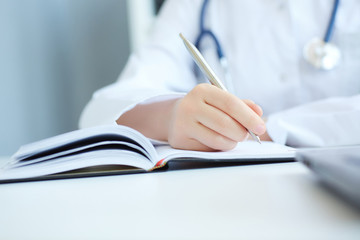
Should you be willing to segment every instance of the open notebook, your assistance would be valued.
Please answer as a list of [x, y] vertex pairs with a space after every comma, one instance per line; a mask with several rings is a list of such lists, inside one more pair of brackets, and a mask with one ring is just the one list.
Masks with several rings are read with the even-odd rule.
[[204, 152], [173, 149], [168, 145], [153, 145], [151, 141], [136, 130], [124, 126], [110, 125], [77, 130], [23, 146], [15, 153], [7, 164], [0, 171], [0, 183], [58, 178], [116, 174], [134, 172], [147, 172], [164, 166], [170, 161], [200, 161], [223, 162], [271, 162], [288, 161], [295, 158], [295, 149], [271, 142], [258, 143], [253, 141], [240, 142], [235, 149], [225, 152]]

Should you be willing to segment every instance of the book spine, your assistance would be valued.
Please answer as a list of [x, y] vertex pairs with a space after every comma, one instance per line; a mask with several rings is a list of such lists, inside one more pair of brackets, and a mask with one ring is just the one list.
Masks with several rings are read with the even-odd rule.
[[166, 163], [165, 159], [162, 159], [158, 161], [154, 167], [149, 170], [149, 171], [153, 171], [153, 170], [161, 168], [165, 166], [167, 162]]

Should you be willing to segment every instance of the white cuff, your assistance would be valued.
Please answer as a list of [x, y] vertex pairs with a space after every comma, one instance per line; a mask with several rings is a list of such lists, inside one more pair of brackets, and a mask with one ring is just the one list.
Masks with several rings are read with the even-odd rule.
[[187, 94], [185, 93], [168, 93], [170, 94], [165, 94], [149, 97], [133, 103], [129, 105], [123, 109], [117, 114], [115, 119], [112, 121], [116, 122], [117, 119], [126, 112], [132, 109], [137, 105], [145, 105], [163, 101], [165, 101], [180, 98], [184, 97]]
[[[116, 120], [122, 115], [126, 112], [132, 109], [137, 105], [141, 104], [142, 105], [150, 104], [158, 102], [170, 100], [184, 97], [187, 94], [185, 93], [175, 93], [171, 94], [167, 94], [159, 95], [147, 98], [140, 101], [134, 103], [128, 106], [118, 113], [116, 119], [115, 118], [113, 122], [116, 124]], [[148, 138], [154, 146], [155, 145], [161, 145], [168, 144], [166, 141], [162, 141], [150, 138]]]
[[270, 116], [266, 124], [268, 134], [272, 140], [274, 142], [285, 145], [287, 140], [287, 136], [288, 134], [286, 130], [282, 125], [283, 125], [282, 119], [275, 116]]

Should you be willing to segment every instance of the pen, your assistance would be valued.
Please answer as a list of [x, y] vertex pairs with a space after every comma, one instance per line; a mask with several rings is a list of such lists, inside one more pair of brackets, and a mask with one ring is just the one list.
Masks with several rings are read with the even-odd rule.
[[[223, 84], [205, 60], [204, 58], [197, 48], [180, 33], [181, 34], [179, 34], [183, 41], [185, 46], [200, 69], [206, 76], [212, 85], [216, 86], [225, 91], [227, 91], [226, 87]], [[253, 131], [248, 130], [249, 134], [251, 135], [254, 140], [261, 144], [260, 138], [252, 132]]]

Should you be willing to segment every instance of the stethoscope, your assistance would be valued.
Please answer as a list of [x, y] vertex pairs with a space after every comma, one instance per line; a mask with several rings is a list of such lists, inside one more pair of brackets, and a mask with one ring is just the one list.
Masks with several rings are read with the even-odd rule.
[[227, 58], [225, 56], [222, 48], [220, 42], [214, 33], [209, 29], [205, 28], [204, 22], [206, 11], [209, 1], [210, 0], [204, 0], [201, 8], [200, 17], [200, 32], [195, 42], [195, 47], [196, 45], [197, 49], [201, 50], [200, 44], [201, 44], [202, 39], [207, 36], [213, 41], [216, 47], [216, 51], [218, 59], [224, 74], [225, 80], [225, 84], [227, 88], [230, 92], [233, 92], [233, 86], [231, 76], [229, 69]]
[[334, 3], [330, 19], [327, 28], [326, 33], [323, 39], [315, 38], [308, 42], [305, 46], [303, 50], [303, 54], [305, 59], [306, 60], [317, 69], [330, 70], [334, 68], [335, 66], [339, 64], [341, 56], [341, 51], [337, 46], [330, 42], [333, 31], [337, 12], [340, 0], [335, 0]]
[[[334, 26], [340, 0], [334, 0], [334, 2], [330, 20], [327, 27], [326, 33], [323, 39], [317, 38], [312, 39], [306, 44], [303, 50], [303, 55], [306, 61], [308, 62], [317, 69], [330, 70], [340, 63], [341, 53], [337, 46], [330, 42], [334, 28]], [[225, 75], [225, 83], [230, 90], [232, 87], [232, 83], [227, 60], [224, 54], [224, 52], [218, 39], [213, 32], [209, 29], [204, 26], [204, 21], [209, 0], [204, 0], [201, 8], [200, 19], [200, 32], [195, 42], [195, 46], [199, 49], [201, 49], [200, 45], [202, 40], [205, 37], [209, 37], [214, 42], [218, 59], [223, 70]]]

